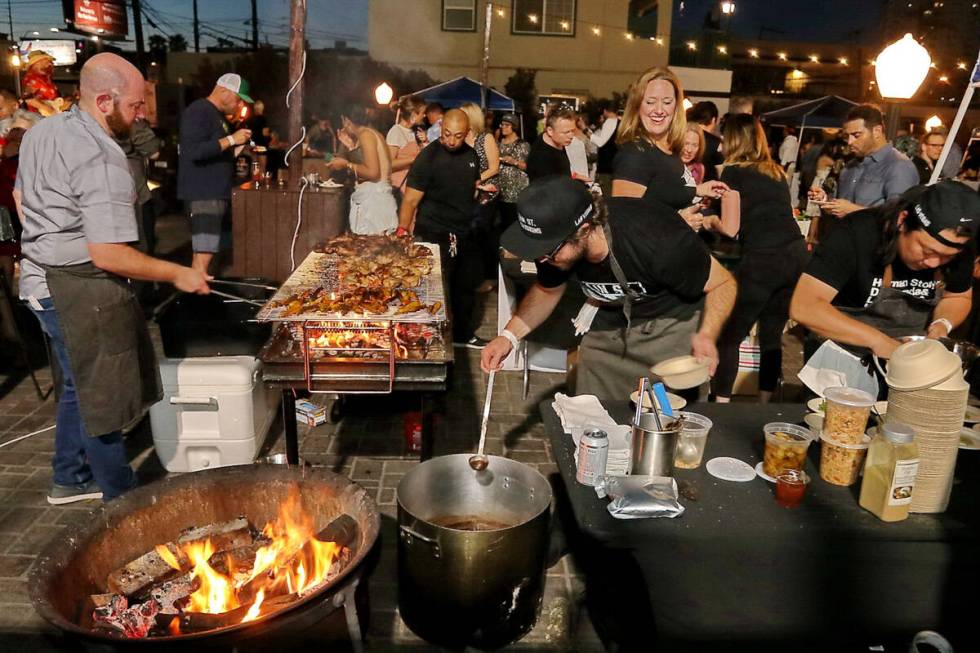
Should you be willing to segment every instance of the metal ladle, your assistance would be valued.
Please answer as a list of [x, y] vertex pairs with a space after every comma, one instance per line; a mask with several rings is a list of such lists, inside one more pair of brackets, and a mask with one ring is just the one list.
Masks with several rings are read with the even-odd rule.
[[468, 462], [471, 468], [476, 471], [482, 471], [487, 468], [489, 461], [488, 457], [484, 453], [484, 449], [490, 409], [495, 372], [495, 370], [491, 370], [487, 382], [487, 391], [484, 405], [478, 449], [477, 453], [469, 458]]

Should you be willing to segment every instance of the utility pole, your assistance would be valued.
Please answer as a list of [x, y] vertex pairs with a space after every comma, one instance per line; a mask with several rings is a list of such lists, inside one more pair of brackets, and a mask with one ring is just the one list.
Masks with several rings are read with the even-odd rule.
[[137, 50], [137, 66], [142, 74], [145, 76], [146, 72], [145, 50], [143, 34], [142, 18], [140, 0], [132, 0], [133, 19], [136, 42]]
[[198, 4], [197, 0], [193, 0], [193, 27], [194, 49], [196, 53], [200, 53], [200, 36], [198, 16]]
[[493, 3], [488, 1], [486, 4], [483, 56], [481, 64], [481, 109], [485, 110], [488, 102], [489, 88], [489, 69], [490, 51], [491, 31], [493, 15]]
[[252, 13], [251, 15], [252, 37], [252, 50], [255, 51], [258, 49], [258, 40], [259, 36], [258, 27], [257, 0], [251, 0], [251, 9]]
[[[288, 66], [288, 76], [290, 87], [296, 85], [290, 96], [288, 122], [289, 139], [290, 143], [297, 143], [301, 138], [303, 119], [303, 106], [304, 84], [299, 80], [304, 64], [306, 9], [306, 0], [291, 0], [289, 53]], [[302, 147], [294, 148], [289, 157], [290, 184], [294, 187], [299, 184], [302, 173]]]

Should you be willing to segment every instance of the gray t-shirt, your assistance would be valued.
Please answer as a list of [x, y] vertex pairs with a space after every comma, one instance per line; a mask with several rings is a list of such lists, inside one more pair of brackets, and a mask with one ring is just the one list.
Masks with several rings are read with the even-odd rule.
[[[24, 256], [50, 266], [73, 265], [91, 261], [87, 243], [129, 243], [139, 240], [134, 209], [135, 191], [127, 159], [121, 149], [92, 116], [75, 106], [69, 111], [41, 120], [25, 134], [22, 143], [15, 187], [20, 193], [24, 222], [21, 246]], [[27, 260], [23, 260], [19, 294], [22, 299], [49, 297], [44, 271]]]

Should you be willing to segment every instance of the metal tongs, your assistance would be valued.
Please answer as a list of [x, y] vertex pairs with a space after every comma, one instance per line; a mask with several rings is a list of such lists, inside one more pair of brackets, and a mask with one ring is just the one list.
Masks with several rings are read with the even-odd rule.
[[210, 294], [236, 301], [247, 303], [256, 306], [261, 307], [265, 306], [264, 302], [249, 299], [232, 294], [211, 289]]
[[640, 417], [643, 411], [643, 401], [645, 397], [649, 398], [657, 429], [661, 431], [664, 429], [660, 413], [661, 409], [664, 415], [674, 419], [670, 424], [670, 430], [681, 428], [684, 417], [675, 418], [663, 383], [650, 384], [648, 377], [640, 377], [634, 419], [634, 424], [639, 425]]
[[209, 284], [213, 284], [232, 285], [236, 286], [256, 288], [275, 291], [279, 289], [275, 286], [245, 282], [220, 279], [215, 278], [208, 281]]

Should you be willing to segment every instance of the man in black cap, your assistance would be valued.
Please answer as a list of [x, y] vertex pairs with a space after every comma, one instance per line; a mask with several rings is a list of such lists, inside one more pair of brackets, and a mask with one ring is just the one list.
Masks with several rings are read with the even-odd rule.
[[578, 394], [591, 394], [607, 398], [625, 398], [640, 375], [648, 375], [651, 366], [669, 358], [689, 354], [709, 362], [712, 375], [718, 360], [716, 340], [734, 304], [736, 289], [734, 278], [712, 257], [697, 234], [672, 209], [637, 198], [615, 197], [604, 202], [570, 177], [553, 176], [531, 184], [518, 198], [518, 220], [501, 237], [501, 247], [537, 264], [537, 280], [499, 336], [484, 349], [480, 363], [484, 370], [497, 369], [521, 339], [545, 321], [557, 305], [569, 278], [575, 274], [588, 300], [576, 321], [579, 330], [588, 330], [579, 348]]
[[[899, 344], [897, 337], [924, 334], [932, 339], [946, 336], [969, 315], [972, 302], [972, 270], [974, 258], [974, 242], [980, 220], [980, 199], [975, 191], [956, 181], [944, 181], [932, 186], [917, 186], [904, 193], [897, 201], [853, 213], [837, 223], [821, 242], [795, 290], [790, 307], [791, 317], [806, 326], [817, 338], [831, 340], [861, 355], [869, 351], [886, 359]], [[829, 359], [826, 342], [820, 349], [819, 367], [844, 370]]]

